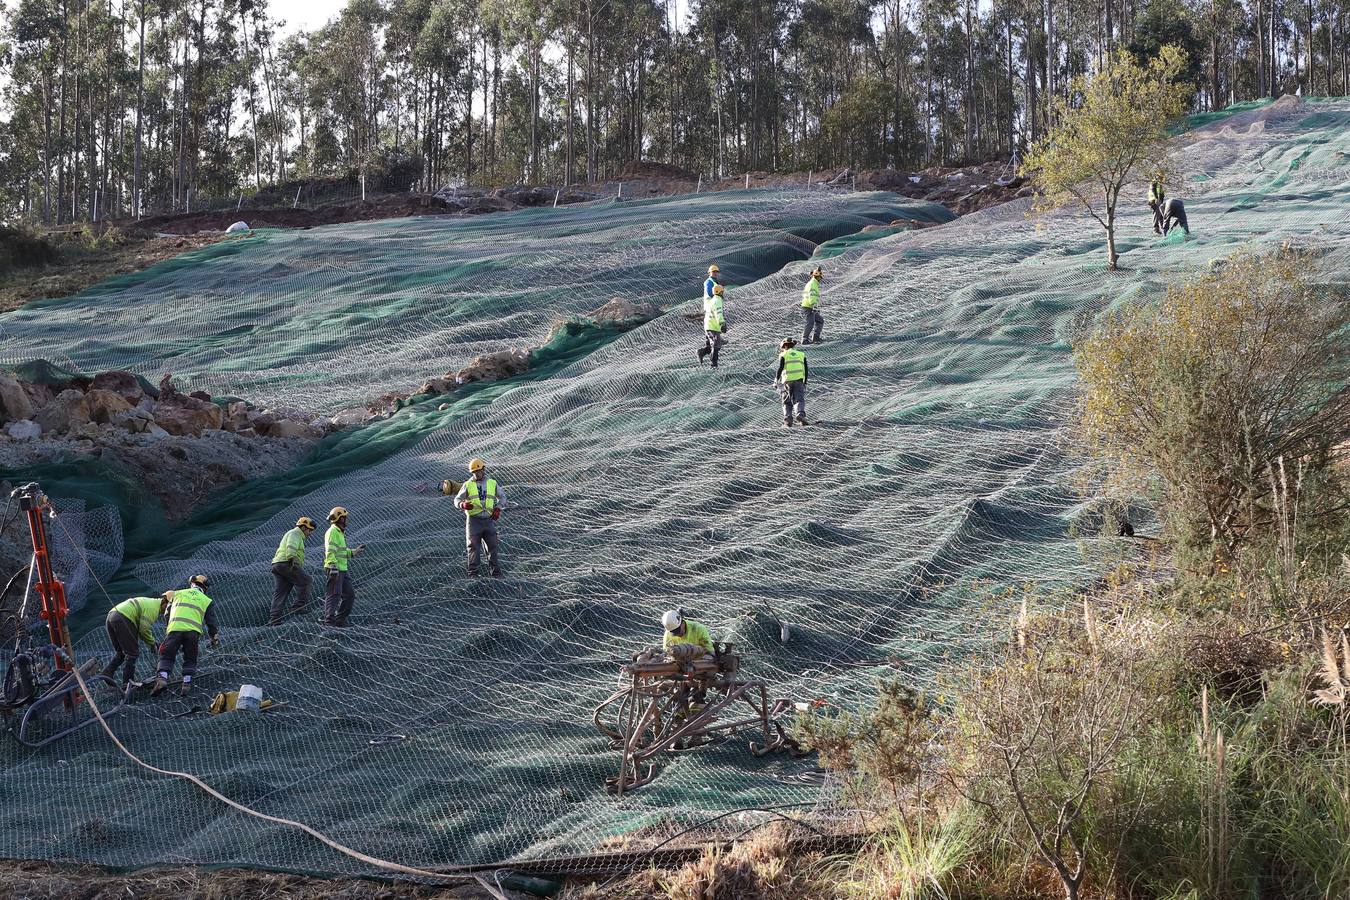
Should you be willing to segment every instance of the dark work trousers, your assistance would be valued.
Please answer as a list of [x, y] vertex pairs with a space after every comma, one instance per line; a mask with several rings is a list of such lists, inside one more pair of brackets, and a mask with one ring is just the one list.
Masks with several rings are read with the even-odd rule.
[[718, 331], [707, 330], [705, 333], [705, 345], [704, 350], [711, 352], [710, 364], [713, 366], [718, 366], [719, 353], [720, 349], [723, 345], [723, 337], [722, 332]]
[[113, 659], [105, 668], [102, 674], [112, 678], [118, 667], [125, 661], [122, 683], [125, 684], [133, 680], [135, 667], [140, 652], [141, 642], [135, 624], [125, 616], [115, 610], [110, 610], [105, 620], [106, 629], [115, 652]]
[[181, 649], [183, 659], [182, 666], [182, 675], [189, 680], [196, 672], [199, 653], [200, 633], [187, 631], [175, 631], [167, 634], [160, 646], [160, 655], [158, 663], [158, 672], [171, 676], [177, 655]]
[[325, 624], [345, 625], [352, 608], [355, 596], [353, 582], [348, 572], [335, 569], [326, 569], [328, 577], [324, 602], [324, 616], [322, 620]]
[[780, 390], [782, 396], [785, 422], [791, 422], [793, 418], [793, 410], [795, 406], [797, 420], [804, 424], [806, 420], [806, 407], [805, 392], [806, 382], [802, 379], [783, 383]]
[[498, 555], [499, 543], [498, 532], [495, 521], [489, 517], [466, 517], [467, 572], [471, 576], [477, 576], [480, 564], [482, 545], [486, 545], [489, 565], [493, 575], [498, 577], [501, 573]]
[[285, 604], [293, 589], [296, 591], [296, 599], [292, 608], [292, 612], [301, 612], [309, 606], [312, 578], [298, 565], [291, 561], [272, 564], [275, 585], [273, 598], [269, 613], [269, 623], [276, 623], [282, 620]]
[[824, 322], [823, 316], [813, 307], [802, 307], [804, 326], [802, 340], [803, 345], [819, 341]]
[[1163, 205], [1160, 203], [1153, 206], [1153, 229], [1156, 234], [1163, 234]]

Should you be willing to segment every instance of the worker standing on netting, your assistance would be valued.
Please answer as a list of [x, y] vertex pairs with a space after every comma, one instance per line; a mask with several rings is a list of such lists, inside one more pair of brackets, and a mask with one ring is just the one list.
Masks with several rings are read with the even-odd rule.
[[720, 274], [720, 269], [718, 265], [714, 263], [709, 266], [708, 271], [708, 276], [703, 285], [703, 297], [706, 300], [712, 297], [715, 286], [723, 283]]
[[1173, 197], [1168, 199], [1162, 204], [1160, 216], [1162, 223], [1162, 233], [1165, 237], [1175, 225], [1181, 227], [1186, 235], [1190, 235], [1184, 203], [1180, 198]]
[[723, 345], [723, 336], [727, 330], [725, 315], [725, 288], [720, 283], [713, 287], [712, 296], [704, 299], [704, 318], [705, 344], [697, 353], [700, 364], [711, 354], [710, 367], [718, 368], [720, 349]]
[[317, 528], [315, 521], [308, 516], [302, 516], [296, 521], [296, 526], [284, 534], [272, 561], [272, 573], [274, 577], [274, 595], [269, 611], [268, 625], [279, 625], [282, 621], [285, 604], [292, 591], [296, 591], [296, 601], [292, 608], [292, 613], [302, 613], [309, 607], [312, 579], [303, 569], [305, 543]]
[[795, 409], [797, 423], [804, 426], [808, 424], [806, 417], [806, 386], [808, 378], [808, 366], [806, 355], [803, 351], [796, 349], [796, 341], [791, 338], [785, 338], [780, 343], [780, 351], [774, 383], [780, 390], [783, 404], [784, 420], [784, 427], [791, 427], [793, 423], [793, 414]]
[[337, 627], [345, 627], [354, 602], [354, 587], [348, 571], [351, 558], [366, 549], [364, 544], [348, 549], [345, 534], [348, 522], [348, 511], [342, 507], [334, 507], [327, 516], [330, 526], [325, 535], [325, 554], [324, 563], [327, 580], [324, 602], [324, 614], [320, 624]]
[[818, 310], [821, 283], [823, 279], [823, 269], [818, 265], [813, 271], [803, 289], [801, 304], [804, 322], [802, 341], [803, 346], [821, 342], [821, 331], [825, 321]]
[[153, 623], [165, 614], [169, 605], [167, 598], [135, 597], [118, 604], [110, 610], [105, 620], [105, 626], [116, 655], [101, 673], [111, 679], [119, 667], [126, 661], [121, 683], [124, 690], [133, 679], [136, 664], [142, 642], [155, 652], [157, 646], [154, 638]]
[[219, 647], [218, 628], [212, 598], [208, 595], [209, 581], [205, 575], [196, 575], [191, 578], [187, 589], [165, 592], [164, 597], [170, 604], [169, 617], [165, 638], [160, 647], [157, 678], [151, 692], [151, 696], [158, 695], [166, 688], [180, 650], [182, 654], [182, 695], [190, 692], [192, 679], [197, 669], [200, 636], [204, 633], [209, 633], [212, 648]]
[[1150, 183], [1148, 198], [1148, 204], [1154, 215], [1153, 228], [1155, 234], [1163, 234], [1162, 207], [1166, 199], [1164, 183], [1164, 172], [1160, 169], [1155, 172], [1154, 177]]
[[500, 516], [503, 506], [503, 499], [496, 480], [487, 477], [486, 466], [483, 460], [475, 458], [469, 462], [470, 478], [463, 483], [455, 497], [457, 507], [466, 513], [466, 533], [467, 573], [469, 577], [478, 577], [481, 558], [481, 549], [485, 544], [492, 577], [504, 577], [499, 562], [499, 541], [496, 523]]

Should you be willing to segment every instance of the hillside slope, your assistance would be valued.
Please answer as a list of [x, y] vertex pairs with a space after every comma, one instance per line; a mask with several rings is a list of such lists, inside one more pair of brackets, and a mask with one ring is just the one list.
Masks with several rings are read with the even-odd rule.
[[[211, 575], [227, 626], [225, 649], [206, 657], [201, 693], [252, 682], [290, 705], [259, 717], [183, 717], [188, 701], [141, 702], [114, 722], [127, 745], [158, 765], [195, 771], [222, 791], [269, 813], [299, 818], [368, 853], [415, 865], [494, 862], [592, 851], [630, 829], [661, 830], [749, 806], [791, 805], [828, 814], [834, 792], [814, 784], [812, 760], [752, 759], [738, 740], [674, 756], [654, 784], [618, 801], [601, 788], [619, 761], [590, 723], [590, 708], [611, 691], [621, 659], [658, 639], [660, 611], [678, 605], [744, 650], [747, 668], [785, 697], [846, 702], [883, 675], [922, 681], [990, 625], [987, 598], [1031, 580], [1075, 586], [1094, 578], [1069, 527], [1081, 513], [1059, 440], [1072, 409], [1071, 337], [1102, 308], [1124, 297], [1157, 295], [1174, 275], [1203, 268], [1237, 249], [1292, 241], [1322, 248], [1350, 272], [1346, 153], [1350, 153], [1350, 103], [1280, 103], [1184, 136], [1187, 179], [1172, 190], [1187, 199], [1194, 237], [1154, 238], [1141, 202], [1121, 228], [1122, 272], [1107, 275], [1099, 230], [1071, 211], [1036, 223], [1020, 201], [933, 228], [862, 243], [827, 262], [826, 343], [811, 350], [810, 428], [780, 429], [771, 378], [777, 338], [798, 330], [796, 296], [810, 264], [798, 262], [733, 293], [730, 341], [718, 372], [695, 365], [698, 328], [673, 311], [548, 378], [513, 389], [384, 463], [336, 479], [248, 533], [139, 570], [146, 583], [170, 586], [199, 571]], [[141, 865], [183, 861], [331, 872], [367, 871], [305, 837], [232, 814], [183, 783], [138, 773], [98, 734], [87, 732], [42, 753], [0, 748], [0, 854]], [[308, 620], [262, 629], [270, 586], [266, 563], [278, 536], [299, 514], [320, 515], [339, 503], [352, 511], [351, 540], [371, 545], [358, 562], [354, 628], [327, 632]], [[484, 457], [518, 511], [503, 516], [505, 581], [469, 581], [462, 575], [462, 517], [448, 500], [417, 486], [458, 476], [471, 456]]]

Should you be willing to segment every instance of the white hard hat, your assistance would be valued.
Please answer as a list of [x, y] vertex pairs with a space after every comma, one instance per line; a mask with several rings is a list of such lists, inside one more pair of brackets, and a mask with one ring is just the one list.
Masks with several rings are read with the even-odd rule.
[[684, 623], [683, 614], [681, 610], [669, 610], [662, 615], [662, 624], [665, 630], [669, 632], [674, 632]]

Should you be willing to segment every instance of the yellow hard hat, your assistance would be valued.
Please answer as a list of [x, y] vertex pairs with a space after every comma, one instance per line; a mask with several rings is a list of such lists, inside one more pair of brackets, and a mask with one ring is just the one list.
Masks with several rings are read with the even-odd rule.
[[312, 518], [305, 516], [300, 516], [296, 523], [297, 527], [313, 530], [317, 529], [317, 525]]
[[711, 274], [720, 272], [720, 269], [717, 264], [713, 263], [708, 268], [708, 273]]
[[483, 460], [476, 457], [469, 462], [468, 468], [471, 473], [475, 473], [486, 468], [486, 466]]
[[348, 516], [348, 511], [344, 508], [339, 506], [331, 509], [328, 515], [328, 521], [331, 523], [335, 523], [340, 519]]
[[722, 284], [716, 284], [713, 289], [713, 293], [716, 295], [722, 295], [726, 292]]

